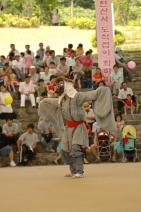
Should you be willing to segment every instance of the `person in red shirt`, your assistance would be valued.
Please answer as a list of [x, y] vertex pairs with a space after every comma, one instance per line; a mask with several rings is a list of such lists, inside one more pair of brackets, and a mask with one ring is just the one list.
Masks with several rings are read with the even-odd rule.
[[90, 50], [86, 52], [85, 56], [81, 56], [80, 59], [81, 62], [84, 67], [84, 68], [89, 69], [91, 69], [93, 66], [94, 60], [93, 62], [92, 51]]
[[129, 93], [127, 96], [127, 99], [124, 100], [125, 108], [124, 106], [125, 114], [126, 115], [127, 115], [127, 111], [130, 110], [131, 112], [131, 114], [133, 114], [135, 110], [136, 106], [135, 108], [135, 103], [133, 102], [132, 97]]
[[104, 78], [101, 72], [101, 69], [99, 68], [97, 68], [95, 72], [92, 76], [93, 86], [94, 89], [97, 89], [98, 87], [99, 82], [104, 81]]
[[56, 95], [55, 91], [56, 93], [56, 83], [55, 82], [56, 76], [52, 75], [50, 78], [50, 80], [47, 84], [48, 97], [55, 97]]

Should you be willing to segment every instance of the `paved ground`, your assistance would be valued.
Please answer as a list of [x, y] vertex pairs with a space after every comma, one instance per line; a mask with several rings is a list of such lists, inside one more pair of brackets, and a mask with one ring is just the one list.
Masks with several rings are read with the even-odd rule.
[[0, 170], [0, 212], [5, 212], [78, 212], [141, 212], [141, 163], [137, 164], [111, 164], [89, 165], [85, 167], [86, 171], [86, 178], [77, 180], [64, 178], [63, 176], [67, 171], [67, 167], [63, 166], [24, 168], [5, 168]]

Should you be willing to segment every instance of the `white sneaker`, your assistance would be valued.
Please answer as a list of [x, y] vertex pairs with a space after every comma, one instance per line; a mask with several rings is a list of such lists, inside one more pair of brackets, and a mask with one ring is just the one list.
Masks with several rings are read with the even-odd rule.
[[73, 177], [74, 179], [79, 178], [83, 178], [85, 176], [82, 174], [76, 173], [78, 174], [73, 175]]
[[16, 163], [14, 161], [10, 161], [10, 166], [12, 167], [16, 167]]

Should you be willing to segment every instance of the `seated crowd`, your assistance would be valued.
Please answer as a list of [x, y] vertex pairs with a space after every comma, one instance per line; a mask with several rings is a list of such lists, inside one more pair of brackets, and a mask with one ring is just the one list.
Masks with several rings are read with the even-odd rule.
[[[36, 54], [30, 49], [30, 45], [25, 45], [25, 51], [20, 53], [16, 48], [15, 44], [10, 44], [10, 50], [7, 56], [1, 55], [0, 58], [0, 118], [7, 122], [2, 126], [0, 134], [0, 156], [9, 155], [10, 166], [16, 166], [13, 155], [20, 152], [20, 163], [26, 163], [29, 156], [30, 160], [35, 154], [36, 145], [39, 141], [43, 142], [47, 151], [51, 152], [58, 151], [58, 156], [54, 162], [57, 163], [60, 158], [60, 143], [57, 148], [54, 148], [53, 131], [53, 126], [43, 120], [38, 123], [38, 129], [41, 139], [37, 134], [33, 132], [34, 128], [33, 124], [28, 124], [26, 133], [22, 134], [19, 126], [12, 121], [16, 118], [16, 114], [13, 110], [12, 106], [12, 102], [7, 104], [5, 99], [8, 97], [14, 98], [16, 94], [20, 97], [20, 108], [26, 108], [26, 103], [27, 99], [31, 102], [31, 106], [36, 110], [41, 100], [48, 97], [57, 97], [55, 79], [59, 76], [63, 76], [68, 77], [73, 80], [74, 84], [77, 89], [81, 89], [85, 88], [96, 89], [100, 86], [106, 86], [104, 77], [101, 70], [96, 62], [91, 49], [85, 52], [82, 44], [79, 44], [75, 50], [72, 44], [68, 44], [68, 47], [63, 49], [63, 53], [60, 55], [56, 55], [54, 50], [50, 49], [50, 46], [44, 47], [44, 43], [40, 43]], [[118, 47], [115, 52], [115, 63], [111, 77], [112, 81], [111, 86], [111, 91], [114, 97], [118, 99], [117, 103], [118, 115], [116, 118], [118, 136], [114, 137], [114, 142], [116, 142], [117, 138], [121, 133], [124, 123], [120, 114], [126, 113], [125, 115], [129, 112], [132, 114], [141, 112], [141, 94], [135, 96], [131, 88], [129, 88], [127, 82], [136, 80], [132, 77], [123, 57], [120, 54], [120, 50]], [[84, 105], [86, 123], [89, 125], [90, 145], [93, 149], [94, 154], [96, 155], [96, 149], [97, 145], [95, 141], [95, 133], [98, 128], [93, 112], [91, 108], [91, 103], [86, 102]], [[113, 157], [115, 160], [115, 153], [113, 153]], [[86, 157], [84, 159], [85, 163], [87, 163]]]

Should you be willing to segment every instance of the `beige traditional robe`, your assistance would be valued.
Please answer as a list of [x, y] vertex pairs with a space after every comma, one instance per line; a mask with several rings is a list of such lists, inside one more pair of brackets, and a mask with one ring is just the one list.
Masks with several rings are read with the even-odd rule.
[[61, 100], [60, 104], [58, 103], [58, 99], [45, 99], [40, 103], [39, 110], [39, 116], [42, 118], [46, 118], [46, 120], [51, 122], [53, 125], [59, 137], [61, 137], [62, 143], [62, 148], [63, 150], [69, 152], [71, 149], [72, 144], [76, 144], [84, 146], [88, 146], [88, 135], [86, 127], [84, 123], [76, 127], [76, 129], [72, 128], [68, 128], [67, 126], [64, 126], [64, 122], [68, 120], [73, 120], [77, 121], [84, 120], [84, 112], [82, 108], [83, 103], [86, 101], [94, 101], [94, 112], [96, 120], [100, 127], [110, 131], [111, 132], [116, 131], [115, 122], [113, 108], [112, 98], [110, 89], [108, 87], [102, 86], [97, 89], [97, 90], [85, 92], [79, 92], [75, 94], [74, 98], [71, 98], [65, 95]]

